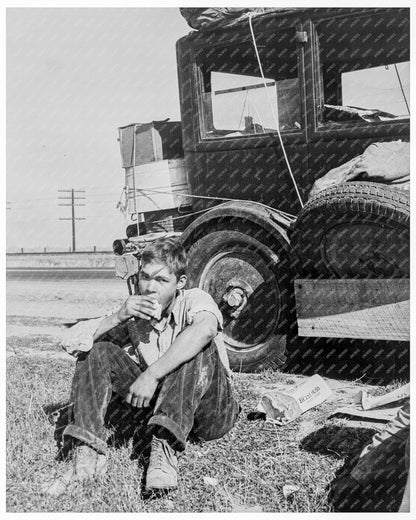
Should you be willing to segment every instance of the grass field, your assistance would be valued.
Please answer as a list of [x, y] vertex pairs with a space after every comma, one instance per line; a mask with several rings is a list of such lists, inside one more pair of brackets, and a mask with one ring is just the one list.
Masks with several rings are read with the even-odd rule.
[[[68, 401], [68, 395], [74, 364], [71, 360], [55, 356], [60, 351], [56, 341], [43, 335], [24, 339], [13, 337], [8, 339], [9, 353], [7, 364], [7, 509], [14, 512], [61, 511], [84, 512], [149, 512], [260, 511], [325, 512], [331, 510], [328, 500], [329, 485], [351, 454], [362, 448], [374, 433], [374, 429], [352, 427], [343, 419], [327, 419], [329, 412], [334, 409], [336, 402], [332, 401], [306, 413], [298, 420], [284, 427], [278, 427], [261, 420], [248, 420], [247, 415], [255, 410], [262, 388], [270, 388], [279, 383], [289, 388], [300, 381], [298, 377], [269, 371], [255, 375], [235, 374], [235, 389], [243, 410], [235, 428], [222, 439], [198, 445], [189, 444], [185, 453], [180, 459], [180, 481], [178, 490], [166, 497], [143, 500], [141, 492], [142, 469], [136, 459], [131, 461], [132, 441], [120, 447], [111, 447], [109, 451], [109, 472], [102, 481], [75, 486], [59, 499], [47, 499], [39, 493], [40, 485], [52, 474], [63, 470], [68, 462], [58, 462], [54, 460], [57, 451], [54, 439], [54, 427], [48, 418], [48, 413]], [[338, 383], [337, 399], [339, 403], [351, 401], [351, 390], [360, 388], [360, 384]], [[297, 485], [300, 490], [285, 499], [283, 492], [283, 485]], [[28, 343], [36, 347], [30, 356]], [[215, 480], [206, 482], [204, 476]]]

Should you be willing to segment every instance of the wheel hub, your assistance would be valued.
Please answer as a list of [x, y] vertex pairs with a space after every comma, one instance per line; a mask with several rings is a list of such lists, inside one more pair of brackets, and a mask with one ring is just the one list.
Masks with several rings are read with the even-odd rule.
[[230, 290], [225, 294], [224, 293], [223, 300], [232, 308], [237, 308], [241, 306], [246, 298], [244, 293], [241, 289], [237, 288], [234, 288]]
[[274, 273], [267, 264], [260, 253], [243, 245], [237, 244], [228, 250], [220, 251], [209, 259], [201, 273], [199, 287], [208, 292], [219, 305], [224, 317], [224, 338], [228, 348], [238, 350], [257, 349], [273, 332], [279, 319], [280, 309], [280, 302], [279, 289]]
[[233, 279], [228, 282], [225, 292], [221, 299], [228, 305], [227, 309], [231, 318], [237, 319], [246, 305], [249, 297], [253, 292], [253, 290], [250, 285], [250, 284], [240, 279]]

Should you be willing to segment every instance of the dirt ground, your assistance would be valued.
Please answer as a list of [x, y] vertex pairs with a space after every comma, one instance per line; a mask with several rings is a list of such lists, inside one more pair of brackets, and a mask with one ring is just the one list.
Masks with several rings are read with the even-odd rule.
[[7, 294], [7, 317], [16, 316], [38, 318], [50, 318], [69, 321], [80, 318], [93, 318], [106, 313], [128, 296], [126, 282], [118, 280], [103, 280], [95, 279], [93, 280], [18, 280], [8, 281], [6, 286]]

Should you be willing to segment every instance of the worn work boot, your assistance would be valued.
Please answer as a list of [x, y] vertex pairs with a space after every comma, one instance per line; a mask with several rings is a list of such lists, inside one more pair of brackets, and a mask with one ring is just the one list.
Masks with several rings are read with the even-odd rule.
[[41, 492], [53, 496], [58, 496], [65, 492], [70, 484], [76, 482], [80, 482], [85, 480], [99, 477], [105, 474], [107, 467], [107, 457], [86, 445], [81, 445], [76, 448], [74, 454], [73, 467], [58, 478], [47, 482], [41, 487]]
[[146, 490], [151, 491], [164, 491], [176, 489], [178, 484], [177, 471], [178, 463], [175, 450], [171, 447], [167, 441], [153, 436], [151, 444], [151, 452], [149, 465], [146, 476]]

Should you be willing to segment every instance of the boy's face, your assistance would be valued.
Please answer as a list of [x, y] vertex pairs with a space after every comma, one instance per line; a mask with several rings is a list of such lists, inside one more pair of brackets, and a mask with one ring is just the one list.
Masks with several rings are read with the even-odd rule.
[[141, 266], [139, 273], [139, 291], [141, 295], [145, 295], [155, 299], [162, 305], [162, 310], [165, 310], [170, 304], [175, 296], [177, 290], [181, 289], [185, 286], [186, 280], [186, 276], [184, 275], [177, 279], [175, 274], [170, 272], [166, 265], [155, 262], [150, 262]]

